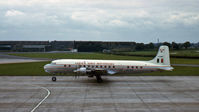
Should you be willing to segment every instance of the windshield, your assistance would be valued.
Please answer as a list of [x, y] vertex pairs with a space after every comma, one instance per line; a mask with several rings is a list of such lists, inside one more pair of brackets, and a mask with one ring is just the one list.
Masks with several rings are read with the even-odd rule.
[[51, 64], [55, 65], [56, 63], [55, 62], [51, 62]]

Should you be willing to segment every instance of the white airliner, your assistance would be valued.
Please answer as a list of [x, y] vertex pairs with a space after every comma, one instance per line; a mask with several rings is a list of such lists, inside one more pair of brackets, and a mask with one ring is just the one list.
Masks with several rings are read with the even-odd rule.
[[[138, 61], [118, 60], [99, 60], [71, 59], [61, 59], [52, 61], [51, 64], [47, 64], [44, 66], [44, 70], [47, 72], [52, 74], [55, 75], [57, 73], [72, 73], [72, 72], [76, 73], [80, 73], [88, 75], [90, 77], [96, 76], [97, 82], [101, 82], [103, 81], [101, 77], [103, 75], [111, 75], [121, 73], [138, 73], [149, 72], [165, 70], [168, 71], [172, 71], [173, 69], [170, 64], [169, 50], [168, 46], [160, 46], [159, 50], [156, 57], [153, 59], [149, 61]], [[52, 77], [52, 81], [56, 81], [56, 77], [54, 76]]]

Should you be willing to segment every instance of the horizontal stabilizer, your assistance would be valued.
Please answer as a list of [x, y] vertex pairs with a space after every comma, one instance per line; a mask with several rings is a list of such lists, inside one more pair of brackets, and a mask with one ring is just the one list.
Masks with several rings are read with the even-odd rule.
[[171, 71], [175, 68], [171, 67], [161, 67], [160, 69], [162, 70]]

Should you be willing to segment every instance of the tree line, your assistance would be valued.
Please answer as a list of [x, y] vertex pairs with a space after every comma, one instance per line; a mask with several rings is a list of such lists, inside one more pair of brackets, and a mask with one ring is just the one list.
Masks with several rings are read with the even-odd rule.
[[186, 49], [195, 48], [199, 48], [199, 42], [197, 45], [193, 44], [188, 41], [187, 41], [183, 43], [178, 43], [174, 42], [168, 43], [170, 42], [155, 43], [151, 43], [153, 42], [146, 44], [142, 43], [130, 42], [112, 42], [94, 41], [78, 41], [80, 42], [75, 42], [74, 47], [76, 50], [77, 48], [79, 52], [102, 52], [103, 50], [120, 51], [120, 52], [127, 51], [135, 51], [150, 50], [154, 50], [158, 48], [162, 45], [167, 45], [170, 49], [175, 50]]

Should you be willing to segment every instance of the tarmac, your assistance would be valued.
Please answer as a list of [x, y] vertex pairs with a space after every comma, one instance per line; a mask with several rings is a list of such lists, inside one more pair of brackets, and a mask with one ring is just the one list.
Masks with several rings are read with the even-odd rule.
[[77, 78], [69, 76], [61, 76], [57, 77], [57, 82], [52, 82], [50, 76], [0, 76], [0, 112], [199, 112], [199, 77], [195, 76], [129, 76], [110, 76], [102, 77], [105, 81], [102, 83], [97, 83], [95, 78], [90, 78], [83, 76]]

